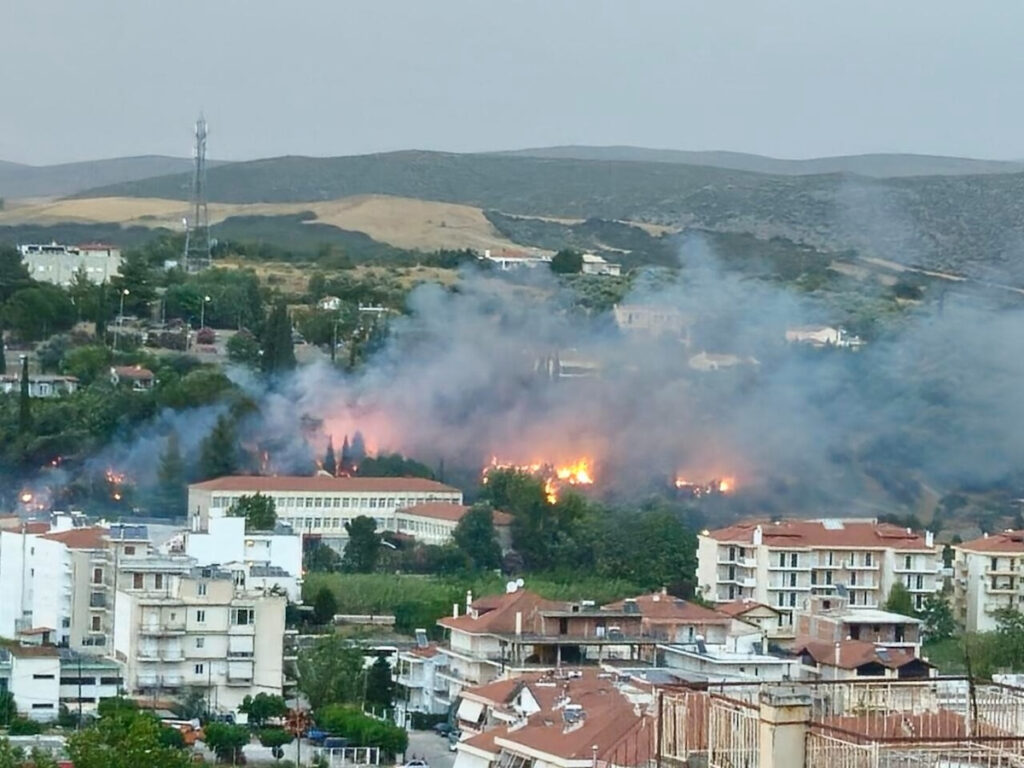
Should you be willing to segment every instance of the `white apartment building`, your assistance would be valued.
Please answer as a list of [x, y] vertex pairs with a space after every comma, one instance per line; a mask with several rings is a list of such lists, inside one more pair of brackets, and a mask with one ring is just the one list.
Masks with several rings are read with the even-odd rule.
[[112, 245], [100, 243], [92, 243], [75, 246], [62, 245], [54, 242], [50, 244], [22, 244], [17, 247], [32, 279], [42, 282], [47, 282], [66, 287], [72, 283], [77, 272], [82, 272], [91, 283], [98, 284], [106, 282], [119, 273], [122, 259], [120, 250]]
[[263, 693], [281, 695], [284, 681], [283, 654], [286, 597], [239, 588], [230, 573], [216, 568], [197, 568], [189, 558], [147, 558], [122, 565], [115, 607], [114, 647], [118, 659], [125, 664], [125, 687], [131, 694], [174, 694], [186, 686], [206, 689], [212, 709], [219, 711], [236, 711], [245, 696]]
[[916, 608], [922, 608], [927, 597], [941, 588], [941, 558], [930, 531], [921, 536], [901, 527], [872, 520], [821, 519], [742, 523], [718, 530], [702, 532], [698, 539], [698, 586], [704, 598], [717, 604], [746, 599], [765, 604], [779, 611], [779, 635], [793, 635], [794, 614], [806, 608], [812, 595], [836, 595], [846, 597], [850, 608], [876, 608], [885, 602], [894, 583], [901, 582], [910, 592]]
[[398, 724], [408, 727], [408, 720], [410, 713], [416, 712], [436, 715], [448, 712], [451, 706], [451, 701], [448, 697], [448, 682], [438, 674], [446, 665], [446, 658], [435, 645], [427, 642], [425, 630], [417, 630], [417, 646], [407, 650], [399, 651], [393, 671], [394, 680], [398, 687], [396, 712]]
[[[461, 506], [463, 499], [462, 492], [455, 488], [435, 481], [417, 478], [374, 478], [319, 476], [228, 476], [189, 486], [189, 502], [190, 530], [208, 531], [210, 518], [224, 517], [232, 505], [244, 495], [262, 494], [274, 500], [278, 520], [302, 535], [315, 535], [329, 543], [343, 543], [347, 538], [345, 524], [360, 516], [374, 517], [378, 532], [413, 533], [408, 527], [412, 522], [439, 527], [437, 514], [409, 518], [409, 508], [440, 503]], [[408, 528], [404, 532], [399, 529], [399, 511], [404, 511], [402, 522]], [[424, 535], [438, 535], [423, 530]]]
[[765, 647], [765, 636], [759, 632], [728, 637], [724, 643], [717, 644], [695, 643], [684, 643], [658, 646], [658, 653], [664, 660], [664, 665], [671, 670], [680, 672], [686, 679], [711, 682], [766, 681], [771, 682], [795, 679], [799, 676], [799, 661], [791, 657], [774, 656], [768, 653]]
[[1024, 608], [1024, 531], [1007, 531], [999, 533], [987, 534], [977, 539], [954, 546], [954, 612], [959, 622], [970, 632], [992, 631], [997, 628], [996, 612], [1007, 608], [1020, 611]]

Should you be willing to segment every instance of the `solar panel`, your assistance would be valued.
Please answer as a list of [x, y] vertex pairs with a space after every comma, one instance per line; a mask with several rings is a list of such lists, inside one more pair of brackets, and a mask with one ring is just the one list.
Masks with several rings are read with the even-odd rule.
[[699, 653], [703, 655], [707, 655], [708, 651], [705, 642], [701, 638], [696, 641], [697, 648]]
[[429, 644], [429, 642], [426, 631], [421, 629], [416, 629], [415, 636], [417, 647], [422, 648], [426, 648]]
[[841, 597], [846, 598], [850, 595], [845, 585], [841, 584], [836, 584], [835, 587], [836, 594]]

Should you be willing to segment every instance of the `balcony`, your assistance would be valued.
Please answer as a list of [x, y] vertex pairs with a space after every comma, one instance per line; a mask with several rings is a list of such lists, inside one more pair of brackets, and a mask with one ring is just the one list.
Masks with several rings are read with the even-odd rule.
[[1004, 594], [1009, 595], [1016, 594], [1018, 590], [1017, 584], [1011, 581], [1009, 582], [1001, 582], [993, 585], [991, 582], [986, 582], [986, 592], [993, 594]]
[[163, 661], [168, 662], [175, 662], [183, 660], [184, 655], [181, 649], [166, 649], [161, 651], [160, 656]]
[[740, 587], [745, 588], [751, 589], [756, 587], [756, 579], [747, 577], [749, 578], [737, 579], [736, 582]]
[[251, 686], [253, 679], [252, 675], [237, 675], [229, 674], [226, 679], [226, 685], [232, 687], [246, 687]]
[[228, 629], [228, 633], [231, 635], [255, 635], [255, 629], [254, 624], [250, 623], [251, 624], [231, 624]]
[[229, 651], [227, 654], [227, 658], [232, 659], [245, 660], [249, 660], [253, 659], [254, 655], [254, 651]]
[[172, 622], [168, 621], [157, 624], [150, 624], [142, 625], [139, 630], [139, 635], [150, 636], [166, 636], [181, 635], [185, 633], [185, 625], [184, 621], [179, 621]]
[[165, 687], [179, 687], [183, 685], [184, 681], [183, 677], [180, 675], [172, 674], [163, 676], [162, 682]]
[[1021, 571], [1014, 568], [1012, 564], [1008, 564], [1005, 566], [1000, 566], [996, 568], [987, 567], [983, 570], [986, 576], [1016, 576], [1021, 575]]
[[878, 563], [873, 563], [869, 565], [862, 562], [860, 563], [853, 561], [847, 561], [842, 564], [844, 569], [852, 571], [877, 571], [880, 567]]
[[137, 657], [139, 661], [161, 661], [161, 655], [158, 649], [154, 648], [139, 648], [137, 652]]
[[802, 563], [796, 566], [786, 565], [779, 565], [777, 561], [776, 562], [768, 564], [768, 570], [773, 571], [784, 571], [809, 572], [813, 569], [809, 563]]
[[987, 613], [994, 613], [998, 611], [1009, 609], [1013, 609], [1014, 605], [1012, 601], [988, 600], [984, 604], [984, 611]]

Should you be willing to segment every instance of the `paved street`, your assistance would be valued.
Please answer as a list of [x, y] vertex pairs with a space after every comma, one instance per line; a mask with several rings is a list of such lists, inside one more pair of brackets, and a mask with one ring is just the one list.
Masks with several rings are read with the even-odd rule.
[[431, 768], [452, 768], [456, 753], [449, 751], [447, 739], [440, 737], [432, 731], [409, 731], [409, 747], [405, 760], [413, 759], [413, 757], [426, 759]]

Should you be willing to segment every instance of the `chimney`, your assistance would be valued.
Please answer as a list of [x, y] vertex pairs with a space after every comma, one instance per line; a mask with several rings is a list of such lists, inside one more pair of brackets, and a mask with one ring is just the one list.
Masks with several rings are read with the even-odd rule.
[[925, 536], [926, 546], [930, 547], [934, 547], [934, 533], [931, 531], [926, 531]]
[[515, 615], [515, 633], [517, 637], [522, 635], [522, 611], [517, 611]]
[[471, 590], [467, 590], [466, 595], [465, 609], [467, 614], [469, 614], [471, 610], [471, 606], [473, 601], [473, 595]]
[[761, 637], [761, 655], [768, 655], [768, 638], [766, 633], [762, 632]]
[[452, 617], [454, 618], [458, 618], [459, 616], [459, 604], [457, 603], [453, 603]]
[[763, 530], [761, 525], [757, 525], [753, 532], [753, 539], [752, 539], [754, 547], [758, 547], [762, 545]]
[[834, 664], [838, 669], [840, 662], [840, 657], [841, 643], [836, 642], [834, 648]]

